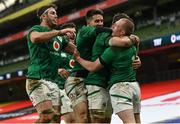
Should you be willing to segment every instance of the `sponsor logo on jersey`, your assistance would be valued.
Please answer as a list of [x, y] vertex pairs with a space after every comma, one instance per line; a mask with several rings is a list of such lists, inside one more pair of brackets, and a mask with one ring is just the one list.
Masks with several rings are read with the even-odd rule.
[[57, 39], [62, 43], [62, 39], [63, 41], [62, 37], [58, 36], [57, 35]]
[[132, 61], [135, 60], [135, 55], [133, 55], [131, 59]]
[[72, 68], [74, 68], [75, 62], [74, 58], [73, 60], [72, 58], [69, 62], [69, 66]]
[[53, 47], [57, 52], [59, 50], [60, 46], [60, 44], [56, 41], [54, 41], [53, 46]]

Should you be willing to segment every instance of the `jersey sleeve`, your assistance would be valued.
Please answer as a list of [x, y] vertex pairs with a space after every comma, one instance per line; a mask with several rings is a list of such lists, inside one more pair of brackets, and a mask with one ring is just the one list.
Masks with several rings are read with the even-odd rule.
[[113, 60], [115, 56], [115, 52], [113, 51], [113, 47], [108, 47], [110, 48], [107, 48], [104, 52], [99, 58], [101, 64], [104, 65], [110, 64]]
[[68, 40], [66, 36], [57, 36], [58, 41], [61, 43], [62, 47], [63, 50], [68, 44]]
[[96, 27], [96, 32], [97, 34], [105, 32], [108, 33], [112, 33], [112, 29], [107, 27]]
[[30, 41], [30, 34], [34, 31], [41, 32], [41, 27], [37, 25], [36, 25], [32, 27], [29, 31], [27, 35], [28, 40]]
[[83, 30], [80, 30], [80, 35], [83, 37], [92, 37], [96, 36], [96, 28], [92, 26], [86, 26], [81, 29]]

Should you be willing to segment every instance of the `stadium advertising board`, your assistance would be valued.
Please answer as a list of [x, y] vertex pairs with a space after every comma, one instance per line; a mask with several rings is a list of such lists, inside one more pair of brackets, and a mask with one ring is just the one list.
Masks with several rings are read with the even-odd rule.
[[176, 43], [180, 43], [180, 32], [177, 33], [168, 35], [152, 39], [142, 42], [141, 43], [140, 48], [141, 50], [146, 49], [157, 47], [168, 45], [175, 44]]

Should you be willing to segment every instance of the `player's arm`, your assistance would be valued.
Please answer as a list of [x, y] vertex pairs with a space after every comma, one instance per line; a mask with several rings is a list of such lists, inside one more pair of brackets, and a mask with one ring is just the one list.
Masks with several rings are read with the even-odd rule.
[[32, 31], [30, 34], [30, 40], [34, 43], [40, 43], [49, 41], [49, 40], [55, 36], [62, 35], [66, 34], [67, 32], [71, 32], [72, 34], [73, 30], [69, 28], [66, 29], [59, 30], [55, 30], [48, 32], [42, 32]]
[[68, 77], [70, 74], [70, 72], [63, 68], [59, 68], [58, 70], [58, 74], [63, 78], [68, 78]]
[[103, 66], [100, 62], [99, 58], [95, 61], [94, 62], [88, 61], [80, 57], [80, 56], [77, 50], [75, 50], [74, 53], [74, 59], [79, 63], [87, 70], [91, 72], [95, 72], [101, 69], [102, 67], [103, 69]]
[[110, 40], [108, 42], [109, 46], [126, 47], [129, 47], [134, 44], [139, 44], [140, 42], [140, 41], [139, 37], [135, 35], [131, 35], [131, 36], [118, 37], [114, 37], [110, 38]]
[[96, 27], [96, 34], [103, 33], [103, 32], [112, 33], [112, 29], [107, 27]]
[[127, 36], [123, 36], [125, 37], [114, 37], [110, 38], [109, 42], [109, 46], [113, 46], [124, 47], [128, 47], [132, 45], [133, 43], [131, 39]]
[[132, 65], [133, 69], [139, 69], [137, 68], [141, 67], [142, 64], [140, 59], [138, 55], [135, 60], [134, 59]]
[[130, 34], [130, 39], [132, 40], [135, 45], [139, 46], [140, 42], [141, 42], [139, 37], [136, 35], [132, 34], [131, 36]]

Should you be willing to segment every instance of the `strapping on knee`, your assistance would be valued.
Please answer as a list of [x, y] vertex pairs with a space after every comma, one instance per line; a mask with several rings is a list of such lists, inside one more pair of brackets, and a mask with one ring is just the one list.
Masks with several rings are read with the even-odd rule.
[[106, 115], [105, 111], [95, 110], [89, 110], [89, 114], [91, 118], [97, 118], [101, 119], [102, 117], [102, 119], [106, 117]]
[[56, 113], [53, 109], [45, 109], [47, 110], [43, 110], [40, 114], [40, 119], [38, 120], [42, 123], [48, 123], [52, 121], [53, 122], [59, 122], [58, 119], [59, 117], [60, 119], [60, 114]]
[[45, 109], [47, 110], [43, 110], [40, 114], [51, 114], [55, 112], [51, 109]]
[[56, 123], [60, 122], [60, 114], [59, 113], [55, 113], [54, 115], [53, 113], [52, 122], [56, 122]]

